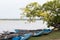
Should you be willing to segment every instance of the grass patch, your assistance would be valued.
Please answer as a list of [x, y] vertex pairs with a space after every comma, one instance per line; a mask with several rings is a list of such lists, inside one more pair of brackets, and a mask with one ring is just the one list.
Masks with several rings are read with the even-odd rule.
[[36, 37], [32, 37], [28, 40], [60, 40], [60, 31], [55, 31], [47, 35], [44, 35]]

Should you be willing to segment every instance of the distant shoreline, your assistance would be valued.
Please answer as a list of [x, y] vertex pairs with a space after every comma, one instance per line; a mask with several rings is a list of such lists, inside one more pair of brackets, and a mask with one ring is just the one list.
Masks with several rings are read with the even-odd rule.
[[[0, 19], [1, 20], [29, 20], [27, 19]], [[37, 20], [41, 20], [39, 19], [34, 19]]]

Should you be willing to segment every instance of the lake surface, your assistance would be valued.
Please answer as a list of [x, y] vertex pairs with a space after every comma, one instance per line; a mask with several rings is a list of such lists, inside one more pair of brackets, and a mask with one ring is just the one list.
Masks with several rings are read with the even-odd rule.
[[16, 29], [22, 29], [31, 30], [42, 29], [47, 28], [47, 26], [45, 22], [43, 25], [43, 21], [38, 21], [31, 23], [30, 23], [25, 20], [26, 21], [22, 20], [0, 20], [0, 33], [4, 31], [14, 31]]

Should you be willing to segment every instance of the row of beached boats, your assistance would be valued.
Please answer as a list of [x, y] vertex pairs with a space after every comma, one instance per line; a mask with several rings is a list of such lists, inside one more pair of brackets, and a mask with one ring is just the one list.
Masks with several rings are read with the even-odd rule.
[[0, 35], [0, 40], [26, 40], [30, 38], [32, 36], [39, 36], [45, 34], [50, 34], [48, 33], [52, 32], [53, 29], [43, 29], [31, 30], [25, 30], [15, 29], [15, 32], [4, 32], [4, 33]]

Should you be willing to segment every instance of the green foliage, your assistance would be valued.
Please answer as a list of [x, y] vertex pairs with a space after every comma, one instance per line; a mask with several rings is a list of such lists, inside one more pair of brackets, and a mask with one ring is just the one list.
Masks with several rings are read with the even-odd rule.
[[60, 0], [55, 0], [53, 1], [48, 2], [44, 4], [43, 4], [42, 8], [44, 8], [44, 11], [51, 11], [49, 13], [50, 15], [48, 16], [53, 16], [53, 19], [48, 22], [47, 22], [50, 27], [51, 25], [60, 23]]
[[27, 17], [34, 17], [38, 15], [36, 14], [40, 12], [40, 8], [41, 6], [36, 2], [32, 3], [31, 3], [26, 6], [24, 10], [24, 12], [25, 12]]
[[48, 25], [48, 26], [52, 26], [53, 24], [53, 27], [55, 23], [56, 24], [60, 23], [60, 0], [52, 0], [54, 1], [50, 1], [43, 4], [42, 6], [40, 5], [36, 2], [31, 3], [27, 5], [24, 9], [24, 13], [26, 17], [29, 17], [29, 21], [31, 21], [35, 19], [35, 17], [41, 17], [39, 18], [45, 22], [46, 21]]
[[41, 12], [41, 6], [36, 2], [34, 2], [29, 4], [24, 8], [24, 13], [26, 17], [29, 17], [29, 19], [28, 21], [32, 22], [30, 21], [36, 21], [34, 20], [36, 16], [40, 17], [40, 15], [39, 15]]

